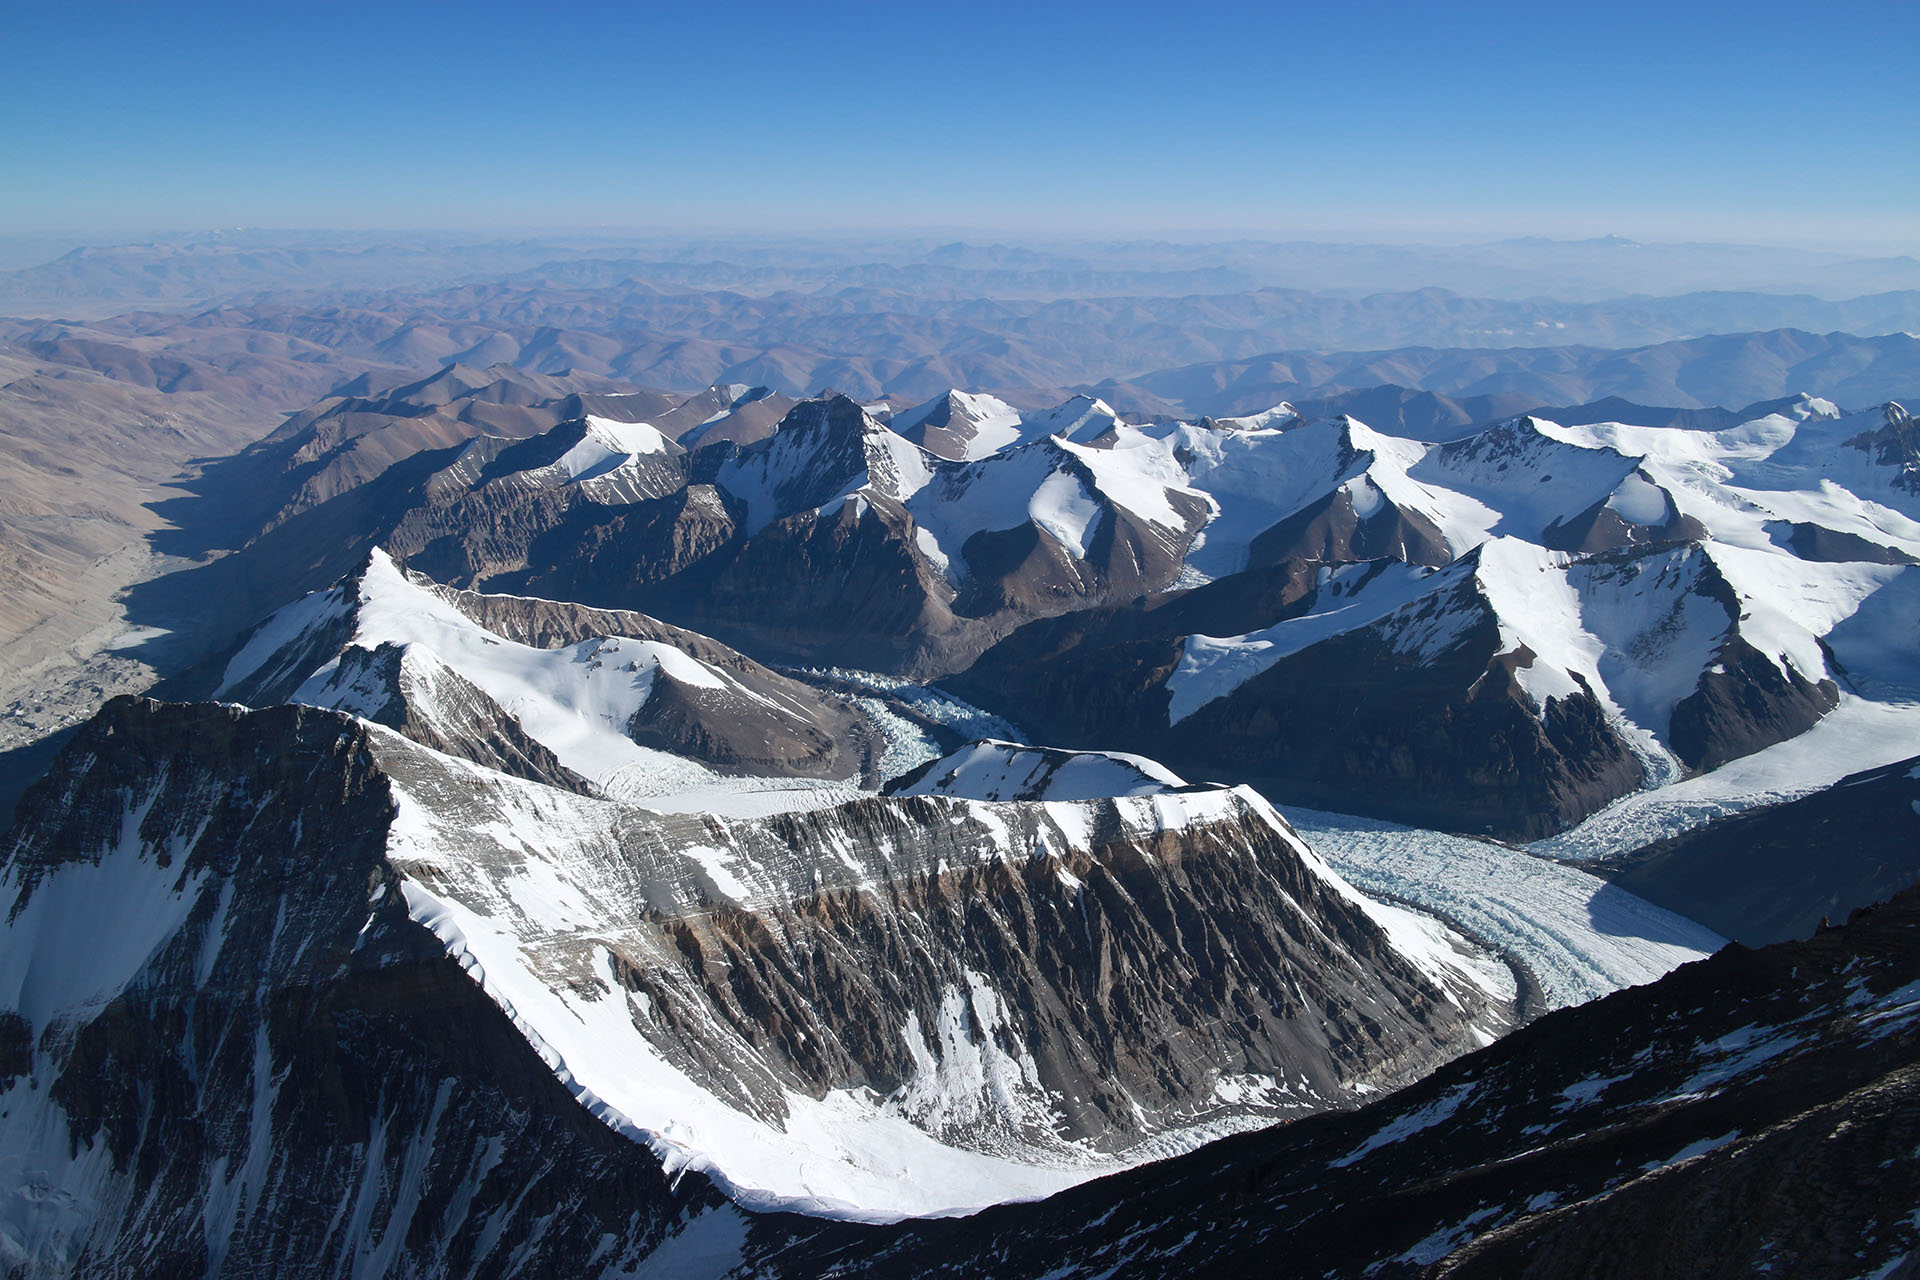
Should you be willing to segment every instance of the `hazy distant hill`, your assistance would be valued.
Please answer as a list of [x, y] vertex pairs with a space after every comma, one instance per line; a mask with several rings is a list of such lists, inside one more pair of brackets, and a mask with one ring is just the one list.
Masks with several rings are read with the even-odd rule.
[[[475, 237], [470, 234], [240, 231], [162, 237], [146, 243], [73, 247], [75, 240], [0, 238], [0, 313], [96, 317], [139, 307], [185, 308], [291, 290], [428, 288], [466, 280], [513, 278], [517, 283], [597, 288], [639, 278], [674, 292], [728, 291], [759, 295], [785, 291], [831, 295], [850, 288], [874, 288], [931, 297], [1068, 298], [1242, 293], [1275, 287], [1355, 298], [1433, 288], [1468, 297], [1517, 301], [1558, 299], [1567, 304], [1702, 293], [1804, 295], [1829, 301], [1920, 287], [1920, 263], [1909, 257], [1866, 257], [1748, 245], [1649, 244], [1613, 237], [1574, 241], [1528, 238], [1460, 245], [1132, 241], [1011, 244], [902, 238], [719, 240], [601, 235]], [[1860, 327], [1796, 316], [1754, 314], [1727, 315], [1707, 328]], [[1380, 339], [1354, 345], [1401, 345], [1402, 339]]]
[[[1032, 408], [1094, 384], [1121, 407], [1146, 412], [1237, 412], [1291, 399], [1388, 384], [1456, 396], [1514, 393], [1536, 404], [1568, 404], [1615, 395], [1639, 402], [1699, 408], [1806, 390], [1854, 405], [1913, 395], [1910, 331], [1920, 331], [1920, 291], [1830, 305], [1811, 298], [1706, 296], [1577, 307], [1464, 298], [1434, 290], [1349, 300], [1279, 289], [1225, 295], [957, 301], [865, 287], [831, 293], [670, 292], [641, 280], [589, 287], [475, 282], [422, 291], [356, 291], [288, 296], [182, 314], [150, 310], [89, 322], [0, 321], [0, 339], [97, 369], [112, 346], [134, 349], [142, 362], [172, 361], [152, 379], [243, 379], [256, 389], [290, 388], [285, 407], [306, 401], [366, 367], [418, 374], [455, 360], [478, 368], [502, 362], [542, 374], [585, 373], [647, 385], [693, 389], [716, 384], [764, 385], [797, 396], [830, 387], [867, 399], [890, 393], [916, 403], [954, 386], [987, 390]], [[1232, 385], [1247, 397], [1220, 401], [1214, 394]], [[1732, 323], [1751, 311], [1764, 318], [1740, 328]]]
[[1388, 385], [1458, 398], [1485, 398], [1488, 406], [1578, 404], [1614, 397], [1644, 405], [1667, 405], [1685, 409], [1736, 405], [1757, 396], [1773, 398], [1804, 390], [1851, 406], [1920, 396], [1920, 337], [1905, 333], [1870, 338], [1784, 329], [1755, 333], [1721, 334], [1616, 351], [1577, 346], [1499, 349], [1417, 348], [1369, 352], [1278, 352], [1248, 360], [1218, 362], [1171, 369], [1129, 380], [1104, 382], [1093, 389], [1119, 408], [1228, 415], [1254, 412], [1283, 400], [1340, 396], [1352, 391]]

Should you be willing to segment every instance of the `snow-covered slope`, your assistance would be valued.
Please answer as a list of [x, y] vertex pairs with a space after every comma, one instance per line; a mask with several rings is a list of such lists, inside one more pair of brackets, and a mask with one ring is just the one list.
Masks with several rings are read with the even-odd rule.
[[[1377, 563], [1323, 569], [1316, 608], [1262, 631], [1235, 637], [1191, 636], [1177, 670], [1168, 679], [1170, 719], [1177, 721], [1213, 699], [1224, 697], [1280, 660], [1336, 635], [1375, 626], [1392, 652], [1416, 658], [1441, 654], [1484, 614], [1500, 626], [1500, 652], [1532, 655], [1514, 668], [1517, 678], [1543, 713], [1549, 701], [1583, 691], [1599, 694], [1619, 723], [1664, 744], [1676, 704], [1693, 694], [1731, 636], [1751, 632], [1786, 674], [1819, 680], [1828, 675], [1815, 638], [1833, 625], [1802, 610], [1766, 628], [1753, 626], [1755, 612], [1771, 607], [1759, 595], [1740, 594], [1744, 623], [1723, 602], [1728, 589], [1716, 559], [1695, 547], [1666, 548], [1622, 556], [1576, 558], [1504, 536], [1484, 543], [1456, 565], [1441, 570]], [[1855, 577], [1870, 582], [1898, 571], [1881, 569]]]
[[810, 509], [831, 510], [847, 498], [867, 490], [903, 502], [927, 484], [936, 459], [879, 423], [852, 401], [838, 396], [830, 400], [803, 402], [787, 415], [775, 435], [749, 447], [721, 468], [717, 483], [745, 503], [749, 536], [774, 522]]
[[1163, 547], [1163, 555], [1176, 566], [1194, 529], [1205, 519], [1207, 499], [1190, 489], [1160, 451], [1115, 451], [1078, 445], [1063, 439], [1045, 438], [964, 466], [942, 468], [907, 506], [951, 580], [987, 570], [970, 562], [965, 549], [976, 535], [1014, 531], [1030, 525], [1073, 561], [1086, 561], [1102, 522], [1126, 517]]
[[1421, 601], [1419, 621], [1436, 623], [1423, 634], [1414, 635], [1412, 615], [1391, 630], [1393, 644], [1410, 644], [1416, 657], [1427, 644], [1445, 645], [1472, 616], [1465, 608], [1438, 611], [1425, 607], [1428, 594], [1458, 593], [1465, 574], [1409, 565], [1368, 563], [1319, 569], [1316, 609], [1258, 632], [1229, 637], [1187, 636], [1179, 664], [1166, 679], [1169, 723], [1177, 723], [1208, 703], [1227, 696], [1283, 659], [1322, 640], [1375, 624]]
[[1594, 552], [1640, 543], [1682, 541], [1704, 532], [1696, 525], [1685, 524], [1670, 495], [1639, 466], [1640, 460], [1610, 447], [1584, 445], [1567, 438], [1555, 424], [1525, 417], [1496, 425], [1467, 438], [1431, 450], [1413, 469], [1414, 476], [1479, 503], [1498, 517], [1479, 536], [1511, 536], [1560, 550]]
[[[1730, 430], [1715, 432], [1515, 419], [1441, 446], [1381, 436], [1351, 418], [1230, 431], [1215, 423], [1114, 429], [1104, 451], [1205, 499], [1214, 514], [1190, 545], [1183, 584], [1228, 575], [1203, 592], [1017, 633], [966, 677], [975, 697], [999, 710], [1032, 705], [1066, 745], [1160, 751], [1186, 772], [1231, 769], [1286, 788], [1286, 750], [1232, 756], [1281, 730], [1303, 732], [1328, 712], [1371, 741], [1299, 797], [1321, 807], [1397, 805], [1451, 724], [1510, 684], [1543, 740], [1500, 746], [1468, 772], [1563, 768], [1553, 822], [1580, 818], [1623, 792], [1672, 783], [1803, 733], [1849, 693], [1901, 702], [1920, 684], [1910, 626], [1920, 528], [1902, 509], [1920, 464], [1913, 425], [1897, 405], [1843, 419], [1825, 402], [1802, 401]], [[1344, 680], [1354, 688], [1344, 705], [1318, 691]], [[1192, 730], [1164, 747], [1152, 735], [1167, 725]], [[1393, 697], [1409, 704], [1398, 732], [1386, 713]], [[1439, 701], [1452, 706], [1424, 723], [1416, 708]], [[1384, 787], [1379, 770], [1392, 759], [1397, 780]]]
[[[457, 1273], [592, 1220], [538, 1192], [546, 1151], [638, 1192], [626, 1218], [594, 1201], [607, 1243], [560, 1269], [625, 1268], [722, 1189], [743, 1205], [865, 1218], [948, 1213], [1045, 1193], [1233, 1131], [1360, 1102], [1508, 1029], [1521, 1002], [1561, 1006], [1663, 972], [1718, 940], [1579, 871], [1486, 843], [1312, 814], [1323, 856], [1254, 790], [1181, 780], [1243, 777], [1331, 805], [1428, 805], [1422, 820], [1519, 837], [1545, 836], [1642, 787], [1552, 849], [1569, 853], [1861, 753], [1868, 738], [1911, 736], [1920, 676], [1911, 422], [1891, 408], [1851, 421], [1807, 402], [1718, 434], [1516, 420], [1442, 447], [1278, 411], [1235, 422], [1132, 427], [1092, 399], [1036, 415], [958, 393], [885, 422], [843, 397], [801, 403], [762, 439], [718, 439], [696, 459], [655, 427], [586, 416], [525, 440], [484, 438], [408, 478], [422, 557], [490, 556], [542, 581], [576, 581], [711, 611], [743, 645], [809, 626], [801, 651], [834, 653], [856, 626], [897, 669], [933, 670], [1010, 631], [992, 705], [1012, 718], [1083, 715], [1061, 750], [995, 738], [954, 749], [876, 795], [888, 717], [954, 740], [912, 699], [850, 705], [705, 637], [629, 611], [439, 586], [375, 549], [357, 572], [276, 612], [225, 661], [213, 704], [119, 704], [79, 735], [9, 841], [0, 875], [0, 1253], [86, 1265], [85, 1241], [134, 1252], [187, 1234], [211, 1257], [252, 1230], [376, 1273], [405, 1252], [420, 1273]], [[1328, 1167], [1365, 1164], [1384, 1143], [1366, 1140]], [[714, 424], [744, 399], [730, 387], [713, 395]], [[1516, 972], [1463, 932], [1525, 960]]]
[[[1268, 822], [1248, 796], [1225, 792], [1131, 803], [987, 807], [952, 801], [924, 810], [895, 809], [877, 842], [865, 810], [784, 820], [779, 826], [691, 821], [684, 832], [661, 829], [662, 853], [646, 864], [611, 855], [639, 834], [622, 811], [413, 759], [393, 761], [402, 803], [393, 854], [397, 867], [432, 866], [435, 885], [404, 885], [411, 913], [434, 930], [550, 1055], [575, 1091], [618, 1127], [645, 1137], [672, 1167], [690, 1165], [718, 1179], [746, 1204], [861, 1216], [953, 1210], [1060, 1187], [1149, 1154], [1163, 1154], [1242, 1125], [1221, 1101], [1195, 1098], [1192, 1115], [1219, 1117], [1200, 1129], [1166, 1134], [1137, 1150], [1052, 1137], [1065, 1121], [1035, 1025], [1020, 1014], [1006, 974], [965, 953], [932, 961], [954, 973], [930, 1010], [904, 1018], [905, 1080], [883, 1099], [835, 1089], [817, 1097], [769, 1056], [757, 1033], [712, 1021], [690, 1033], [685, 1022], [713, 996], [687, 984], [682, 962], [637, 912], [683, 913], [717, 904], [785, 918], [784, 905], [807, 893], [902, 883], [938, 865], [947, 876], [1002, 878], [992, 865], [1041, 860], [1041, 892], [1070, 905], [1108, 871], [1091, 834], [1123, 845], [1219, 823]], [[1271, 1078], [1240, 1084], [1224, 1096], [1309, 1108], [1329, 1101], [1304, 1081]], [[788, 1004], [783, 1016], [799, 1018], [794, 1044], [844, 1042], [852, 1028]], [[1455, 981], [1500, 984], [1500, 973], [1476, 970], [1440, 936], [1420, 943], [1454, 959]], [[689, 1069], [689, 1057], [728, 1063], [724, 1086], [705, 1068]], [[443, 797], [450, 786], [463, 794], [463, 807], [448, 815]], [[899, 1022], [898, 1014], [873, 1006], [864, 1016]], [[502, 833], [476, 842], [474, 830]]]
[[1015, 447], [1055, 437], [1077, 443], [1095, 442], [1121, 424], [1120, 414], [1103, 400], [1086, 395], [1076, 396], [1051, 409], [1023, 412], [995, 396], [954, 389], [895, 415], [887, 423], [892, 430], [936, 456], [953, 461], [973, 461]]
[[[572, 639], [552, 621], [567, 605], [456, 593], [403, 570], [377, 548], [360, 573], [275, 614], [229, 660], [213, 696], [256, 703], [286, 701], [337, 709], [399, 728], [439, 749], [472, 737], [455, 726], [479, 718], [543, 748], [565, 774], [588, 781], [596, 791], [670, 807], [720, 805], [726, 793], [758, 790], [733, 774], [858, 780], [853, 744], [836, 741], [856, 728], [853, 715], [704, 637], [633, 615], [586, 616], [585, 623], [623, 623], [645, 635], [594, 634]], [[479, 609], [506, 623], [517, 614], [544, 621], [546, 646], [517, 642], [474, 620]], [[499, 768], [509, 760], [496, 749], [460, 752]], [[372, 663], [370, 654], [393, 652], [393, 663]], [[530, 774], [554, 782], [550, 767]], [[763, 783], [791, 792], [793, 782]]]
[[1047, 437], [1056, 437], [1075, 442], [1092, 442], [1116, 427], [1120, 421], [1118, 413], [1103, 400], [1081, 394], [1052, 409], [1023, 416], [1020, 440], [1024, 442]]
[[483, 489], [543, 490], [571, 486], [590, 501], [619, 505], [664, 496], [686, 484], [685, 451], [649, 423], [617, 421], [589, 414], [526, 440], [508, 440], [486, 435], [473, 439], [428, 482], [433, 492], [444, 499]]
[[893, 416], [887, 423], [889, 428], [935, 456], [951, 460], [972, 460], [987, 456], [1023, 439], [1022, 415], [1016, 408], [993, 396], [952, 390], [927, 402]]
[[1809, 400], [1719, 433], [1603, 424], [1554, 429], [1562, 438], [1642, 456], [1644, 470], [1673, 496], [1683, 514], [1700, 522], [1715, 541], [1823, 562], [1911, 560], [1920, 557], [1920, 510], [1912, 506], [1913, 427], [1897, 404], [1843, 418], [1825, 401]]
[[888, 784], [887, 795], [940, 795], [994, 801], [1082, 800], [1105, 797], [1150, 795], [1185, 786], [1184, 781], [1160, 764], [1141, 756], [1106, 752], [1074, 752], [985, 739], [941, 757]]

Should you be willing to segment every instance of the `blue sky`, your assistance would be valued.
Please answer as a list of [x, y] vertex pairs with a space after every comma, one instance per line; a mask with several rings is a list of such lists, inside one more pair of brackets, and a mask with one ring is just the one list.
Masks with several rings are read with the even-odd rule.
[[1920, 4], [1190, 4], [584, 4], [255, 4], [13, 5], [0, 20], [0, 233], [237, 226], [678, 231], [989, 230], [1031, 234], [1192, 233], [1455, 239], [1523, 233], [1806, 242], [1920, 249], [1920, 99], [1910, 80], [1920, 45]]

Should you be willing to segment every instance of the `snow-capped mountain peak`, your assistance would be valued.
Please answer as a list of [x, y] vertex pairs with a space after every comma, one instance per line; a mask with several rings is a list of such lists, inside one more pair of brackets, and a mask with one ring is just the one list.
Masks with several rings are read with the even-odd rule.
[[717, 482], [746, 503], [748, 534], [756, 533], [773, 522], [809, 509], [831, 509], [845, 498], [865, 489], [902, 503], [923, 488], [932, 476], [938, 460], [873, 419], [859, 404], [841, 395], [831, 399], [804, 401], [794, 407], [771, 437], [748, 447], [722, 467]]
[[1081, 442], [1093, 440], [1104, 434], [1119, 423], [1119, 414], [1103, 400], [1089, 395], [1078, 395], [1050, 410], [1026, 416], [1023, 426], [1023, 437], [1030, 439], [1042, 435], [1063, 437], [1069, 440]]
[[1243, 431], [1281, 429], [1298, 424], [1302, 419], [1301, 414], [1292, 404], [1283, 401], [1255, 414], [1214, 418], [1213, 423], [1228, 430]]
[[[724, 780], [738, 774], [847, 780], [858, 771], [851, 752], [835, 741], [853, 728], [847, 713], [710, 639], [635, 614], [583, 610], [555, 602], [457, 592], [402, 569], [377, 547], [359, 572], [274, 614], [229, 661], [215, 695], [261, 705], [284, 701], [337, 709], [378, 721], [443, 751], [472, 737], [460, 727], [482, 719], [505, 728], [513, 741], [475, 742], [457, 753], [512, 773], [531, 745], [550, 755], [532, 776], [549, 782], [557, 769], [600, 792], [663, 807], [724, 807], [739, 787]], [[369, 654], [392, 653], [387, 664], [371, 662]]]
[[975, 460], [1015, 444], [1023, 438], [1021, 411], [991, 395], [951, 390], [920, 405], [895, 415], [887, 425], [899, 435], [938, 457], [956, 461]]

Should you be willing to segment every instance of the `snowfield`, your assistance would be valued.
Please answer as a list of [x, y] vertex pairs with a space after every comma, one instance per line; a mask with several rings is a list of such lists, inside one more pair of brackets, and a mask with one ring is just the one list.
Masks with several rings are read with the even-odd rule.
[[982, 740], [941, 758], [917, 781], [892, 792], [897, 795], [951, 795], [997, 802], [1059, 800], [1071, 801], [1108, 797], [1150, 795], [1186, 785], [1184, 780], [1153, 760], [1125, 753], [1047, 750], [1022, 746], [1004, 740]]
[[743, 817], [832, 806], [858, 795], [855, 777], [833, 780], [727, 775], [676, 753], [640, 746], [627, 729], [646, 703], [659, 676], [775, 714], [792, 711], [745, 686], [732, 675], [661, 642], [616, 636], [598, 637], [553, 650], [523, 645], [487, 631], [433, 591], [410, 579], [378, 548], [357, 581], [313, 594], [279, 612], [229, 663], [220, 689], [222, 694], [264, 669], [294, 671], [298, 659], [313, 657], [308, 641], [345, 617], [353, 620], [347, 650], [328, 657], [297, 689], [289, 700], [370, 717], [384, 709], [390, 690], [335, 680], [345, 653], [399, 645], [404, 670], [416, 676], [414, 713], [431, 723], [446, 717], [433, 694], [436, 674], [450, 673], [475, 686], [566, 767], [606, 794], [668, 812], [718, 812]]

